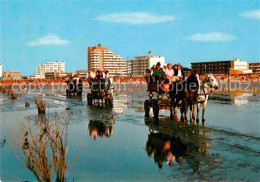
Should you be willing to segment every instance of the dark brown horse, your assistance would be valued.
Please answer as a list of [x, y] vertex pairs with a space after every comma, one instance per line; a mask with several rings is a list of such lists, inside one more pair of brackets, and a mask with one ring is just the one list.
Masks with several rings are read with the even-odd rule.
[[177, 113], [177, 108], [180, 104], [181, 110], [181, 119], [182, 121], [186, 121], [187, 120], [185, 108], [188, 104], [190, 108], [190, 119], [191, 123], [195, 122], [193, 120], [192, 114], [194, 102], [196, 101], [197, 93], [197, 92], [199, 85], [196, 74], [198, 73], [195, 71], [191, 71], [191, 75], [183, 82], [179, 82], [174, 84], [174, 88], [172, 89], [170, 89], [171, 100], [172, 104], [172, 108], [173, 114], [171, 115], [174, 120], [178, 120]]

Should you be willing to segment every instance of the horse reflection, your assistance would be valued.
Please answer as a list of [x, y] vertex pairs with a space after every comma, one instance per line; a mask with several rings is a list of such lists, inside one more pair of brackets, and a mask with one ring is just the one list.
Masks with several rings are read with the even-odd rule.
[[[208, 149], [209, 145], [206, 141], [205, 129], [204, 127], [200, 128], [196, 126], [187, 125], [186, 123], [173, 123], [169, 120], [170, 121], [164, 120], [157, 121], [151, 120], [146, 120], [145, 123], [149, 126], [149, 130], [148, 139], [146, 145], [146, 149], [147, 155], [154, 158], [154, 162], [157, 164], [160, 169], [162, 168], [164, 163], [170, 166], [174, 166], [176, 164], [181, 165], [185, 161], [192, 168], [193, 172], [200, 172], [201, 165], [203, 158], [208, 155]], [[202, 134], [200, 133], [202, 129]]]

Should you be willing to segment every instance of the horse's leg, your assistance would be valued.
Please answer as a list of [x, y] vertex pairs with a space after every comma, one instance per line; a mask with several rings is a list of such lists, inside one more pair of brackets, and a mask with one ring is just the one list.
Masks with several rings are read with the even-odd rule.
[[205, 108], [206, 104], [204, 103], [202, 107], [202, 122], [205, 122]]
[[171, 106], [170, 113], [170, 119], [173, 120], [174, 120], [174, 108], [175, 107]]
[[182, 101], [181, 114], [181, 119], [184, 123], [186, 121], [186, 117], [185, 108], [186, 102], [184, 101]]
[[185, 106], [185, 120], [187, 120], [187, 113], [189, 109], [189, 106]]
[[193, 104], [192, 117], [194, 121], [195, 119], [195, 112], [196, 104]]
[[192, 102], [189, 103], [190, 109], [190, 123], [193, 124], [194, 124], [193, 114], [194, 110], [192, 109], [194, 109], [193, 104]]
[[177, 107], [178, 99], [176, 98], [174, 102], [174, 100], [172, 101], [173, 109], [173, 119], [178, 121], [179, 119], [177, 115]]
[[[200, 108], [199, 104], [196, 104], [197, 108], [197, 117], [196, 122], [199, 122], [199, 106]], [[195, 109], [194, 107], [194, 111], [195, 113]]]

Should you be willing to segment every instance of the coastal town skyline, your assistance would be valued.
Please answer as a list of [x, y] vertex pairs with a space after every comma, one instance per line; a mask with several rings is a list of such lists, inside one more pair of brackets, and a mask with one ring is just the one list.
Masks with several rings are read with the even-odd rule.
[[138, 56], [147, 55], [148, 50], [153, 55], [164, 56], [167, 63], [180, 63], [189, 67], [191, 62], [206, 61], [219, 61], [237, 58], [251, 62], [259, 62], [260, 58], [259, 47], [260, 37], [259, 17], [260, 11], [258, 1], [233, 3], [226, 2], [207, 3], [203, 6], [193, 3], [176, 2], [174, 3], [166, 1], [162, 3], [156, 2], [141, 2], [139, 7], [127, 2], [128, 7], [119, 2], [91, 2], [67, 3], [55, 1], [37, 2], [14, 2], [1, 2], [1, 16], [2, 20], [1, 33], [1, 57], [0, 64], [4, 64], [4, 70], [20, 71], [24, 75], [30, 75], [35, 74], [35, 68], [43, 62], [66, 61], [66, 70], [70, 72], [87, 68], [87, 48], [100, 43], [122, 57], [123, 61]]

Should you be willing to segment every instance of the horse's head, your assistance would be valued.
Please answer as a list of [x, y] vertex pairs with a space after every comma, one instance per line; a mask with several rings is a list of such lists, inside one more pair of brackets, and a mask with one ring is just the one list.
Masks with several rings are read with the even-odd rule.
[[205, 83], [206, 81], [210, 87], [210, 88], [214, 88], [216, 91], [219, 87], [219, 86], [216, 79], [215, 78], [212, 74], [208, 74], [205, 79]]

